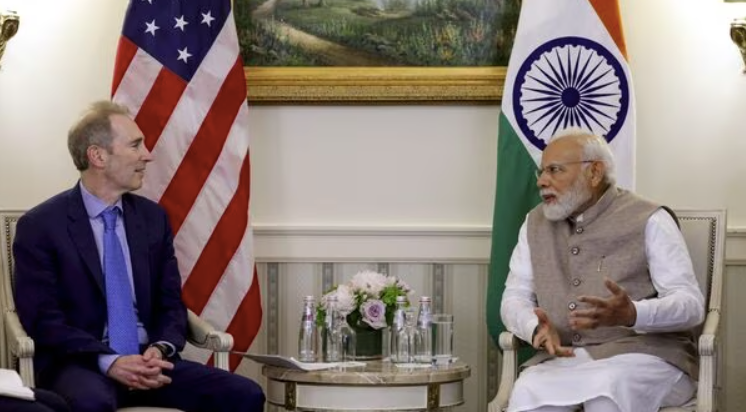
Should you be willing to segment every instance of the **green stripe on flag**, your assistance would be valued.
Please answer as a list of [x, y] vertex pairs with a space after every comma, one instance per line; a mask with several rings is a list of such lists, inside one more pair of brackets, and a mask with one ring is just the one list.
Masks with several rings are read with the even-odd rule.
[[491, 259], [489, 270], [487, 304], [487, 319], [488, 329], [496, 344], [500, 333], [505, 330], [500, 317], [500, 303], [509, 269], [509, 261], [517, 240], [519, 231], [527, 213], [540, 202], [535, 175], [536, 165], [519, 137], [504, 114], [500, 113], [499, 128], [496, 190], [492, 232]]

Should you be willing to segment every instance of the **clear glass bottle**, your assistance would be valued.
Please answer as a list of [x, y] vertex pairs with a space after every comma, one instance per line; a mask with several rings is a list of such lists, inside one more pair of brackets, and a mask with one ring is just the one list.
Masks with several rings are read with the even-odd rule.
[[334, 295], [327, 296], [325, 321], [322, 333], [323, 345], [323, 362], [337, 362], [341, 361], [339, 329], [339, 316], [337, 308], [337, 297]]
[[393, 320], [391, 329], [390, 358], [393, 363], [405, 363], [410, 362], [413, 351], [410, 331], [407, 327], [406, 318], [406, 309], [407, 301], [405, 296], [398, 296], [396, 299], [396, 309], [393, 316]]
[[419, 363], [432, 363], [432, 331], [431, 326], [432, 318], [431, 299], [427, 296], [422, 296], [419, 301], [419, 307], [417, 317], [415, 333], [415, 361]]
[[350, 362], [356, 360], [356, 349], [357, 339], [356, 332], [350, 326], [347, 321], [345, 316], [338, 312], [339, 317], [338, 322], [339, 344], [340, 360], [344, 362]]
[[301, 317], [298, 344], [298, 360], [302, 362], [316, 362], [317, 358], [317, 338], [316, 315], [315, 298], [312, 296], [305, 296], [303, 309]]

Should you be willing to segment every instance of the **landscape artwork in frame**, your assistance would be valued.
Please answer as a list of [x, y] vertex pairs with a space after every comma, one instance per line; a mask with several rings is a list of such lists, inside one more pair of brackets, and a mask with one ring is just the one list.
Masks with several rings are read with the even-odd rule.
[[410, 101], [495, 102], [499, 100], [520, 12], [520, 0], [234, 0], [234, 12], [247, 81], [249, 100], [256, 103], [311, 102], [349, 102], [358, 101], [385, 102]]

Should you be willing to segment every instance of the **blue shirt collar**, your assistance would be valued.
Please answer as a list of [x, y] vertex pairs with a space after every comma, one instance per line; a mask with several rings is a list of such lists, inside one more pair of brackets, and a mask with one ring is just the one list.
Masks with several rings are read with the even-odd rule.
[[[105, 202], [88, 191], [82, 183], [82, 181], [79, 181], [79, 187], [80, 187], [84, 205], [87, 213], [90, 219], [94, 219], [99, 217], [102, 212], [110, 206]], [[117, 207], [122, 214], [122, 210], [123, 212], [121, 197], [114, 203], [114, 207]]]

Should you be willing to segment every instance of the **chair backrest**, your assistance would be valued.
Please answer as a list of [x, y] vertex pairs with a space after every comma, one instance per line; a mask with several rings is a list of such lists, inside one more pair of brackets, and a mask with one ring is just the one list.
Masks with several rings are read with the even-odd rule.
[[19, 210], [0, 210], [0, 368], [15, 368], [15, 361], [11, 356], [7, 341], [5, 322], [5, 312], [15, 312], [15, 307], [13, 297], [14, 275], [14, 263], [12, 251], [12, 244], [15, 234], [17, 221], [24, 212]]
[[[688, 248], [696, 276], [706, 300], [706, 313], [714, 312], [719, 314], [721, 310], [725, 253], [726, 221], [726, 210], [676, 210], [682, 232]], [[714, 350], [713, 364], [704, 364], [700, 362], [701, 373], [696, 405], [709, 407], [719, 405], [720, 392], [720, 382], [722, 382], [722, 357], [717, 355], [722, 353], [722, 338], [717, 338]], [[704, 324], [695, 330], [695, 337], [699, 340]], [[702, 370], [705, 372], [703, 380]]]
[[706, 300], [706, 311], [720, 311], [721, 305], [725, 251], [726, 221], [726, 210], [675, 210], [692, 260], [694, 271]]

